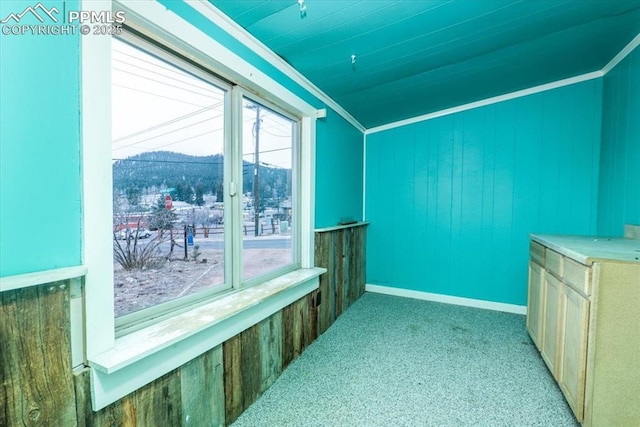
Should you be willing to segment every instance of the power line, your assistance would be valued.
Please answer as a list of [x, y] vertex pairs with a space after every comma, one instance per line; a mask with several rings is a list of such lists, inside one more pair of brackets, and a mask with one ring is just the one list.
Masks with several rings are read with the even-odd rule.
[[[209, 95], [198, 92], [194, 90], [188, 89], [175, 85], [156, 79], [129, 71], [121, 69], [116, 67], [112, 67], [112, 69], [117, 71], [141, 78], [145, 81], [151, 81], [181, 90], [188, 92], [193, 93], [199, 96], [206, 97], [210, 97]], [[169, 76], [164, 76], [167, 77]]]
[[217, 132], [217, 130], [215, 131], [209, 131], [204, 133], [189, 137], [176, 141], [163, 145], [154, 148], [157, 148], [155, 149], [162, 148], [172, 145], [189, 140]]
[[[291, 150], [291, 147], [287, 147], [283, 148], [268, 150], [260, 150], [259, 154], [266, 153], [275, 152], [280, 151]], [[252, 156], [256, 153], [252, 152], [249, 152], [251, 153], [243, 153], [243, 157], [246, 156]]]
[[[159, 58], [143, 50], [134, 47], [135, 50], [152, 59], [154, 62], [126, 52], [113, 48], [112, 51], [150, 65], [178, 75], [182, 77], [189, 76], [195, 81], [206, 85], [210, 85], [224, 92], [224, 89], [220, 88], [214, 84], [196, 75], [189, 71], [162, 59]], [[120, 60], [118, 61], [125, 62]]]
[[[134, 163], [138, 162], [143, 163], [158, 163], [181, 164], [199, 164], [215, 166], [224, 166], [224, 161], [218, 161], [218, 160], [209, 162], [203, 161], [195, 161], [161, 160], [140, 159], [126, 158], [112, 158], [113, 161], [129, 162]], [[254, 163], [249, 163], [244, 165], [243, 163], [242, 168], [248, 170], [254, 167]], [[279, 168], [283, 168], [280, 166], [274, 165], [264, 162], [260, 162], [262, 164]], [[146, 165], [140, 165], [138, 169], [145, 167], [153, 167], [153, 165], [150, 164]]]
[[158, 97], [163, 98], [182, 103], [199, 107], [204, 107], [204, 105], [197, 104], [190, 102], [173, 98], [139, 89], [133, 88], [128, 86], [115, 83], [112, 83], [112, 86], [122, 87], [123, 88], [147, 94]]
[[182, 164], [193, 164], [216, 165], [222, 165], [224, 162], [214, 161], [210, 162], [200, 161], [188, 161], [166, 160], [157, 160], [143, 159], [121, 158], [113, 158], [112, 161], [132, 162], [155, 163], [159, 163]]
[[[118, 53], [148, 64], [182, 76], [186, 73], [190, 75], [190, 73], [164, 61], [160, 63], [150, 61], [134, 55], [121, 51], [117, 49], [113, 49], [113, 51]], [[136, 49], [138, 51], [147, 56], [155, 59], [152, 55], [144, 51]], [[160, 61], [162, 60], [156, 59], [156, 61]], [[166, 66], [160, 64], [165, 64], [169, 66]]]
[[278, 137], [287, 138], [291, 137], [291, 135], [287, 135], [277, 134], [270, 132], [266, 129], [264, 127], [260, 129], [263, 131], [263, 132], [275, 137]]
[[[146, 68], [142, 66], [138, 65], [119, 59], [113, 59], [114, 62], [118, 62], [144, 71], [150, 73], [163, 77], [176, 80], [181, 83], [200, 89], [213, 90], [205, 86], [210, 86], [217, 89], [221, 91], [218, 87], [207, 82], [200, 80], [185, 73], [179, 74], [183, 77], [190, 77], [190, 81], [186, 81], [178, 79], [174, 77]], [[200, 83], [202, 85], [195, 84], [194, 82]], [[168, 71], [172, 71], [165, 68], [162, 68]]]
[[137, 136], [144, 133], [152, 131], [177, 122], [194, 116], [214, 108], [221, 104], [217, 104], [215, 105], [209, 106], [193, 112], [170, 120], [136, 132], [116, 139], [112, 141], [114, 143]]
[[113, 148], [114, 151], [130, 147], [150, 140], [159, 138], [163, 136], [183, 130], [209, 121], [211, 119], [207, 117], [205, 119], [195, 123], [189, 124], [179, 128], [168, 131], [159, 135], [152, 136], [135, 142], [118, 147]]

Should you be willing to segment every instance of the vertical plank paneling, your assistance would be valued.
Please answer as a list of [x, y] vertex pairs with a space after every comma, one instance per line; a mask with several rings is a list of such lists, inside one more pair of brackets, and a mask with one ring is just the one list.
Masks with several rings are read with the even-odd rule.
[[282, 354], [283, 364], [283, 368], [287, 366], [294, 358], [295, 349], [293, 327], [294, 329], [294, 313], [292, 308], [290, 306], [283, 308], [282, 315], [282, 334], [283, 350]]
[[242, 354], [241, 339], [241, 335], [237, 335], [223, 343], [224, 377], [225, 409], [225, 420], [229, 424], [236, 420], [243, 410], [242, 385], [242, 373], [241, 358]]
[[258, 327], [255, 325], [230, 340], [231, 346], [224, 345], [225, 373], [225, 389], [227, 406], [226, 411], [226, 421], [231, 424], [248, 406], [255, 401], [260, 392], [262, 367], [261, 366]]
[[86, 424], [88, 426], [104, 427], [125, 426], [137, 426], [137, 412], [135, 404], [135, 393], [124, 397], [111, 405], [95, 413], [89, 412]]
[[[595, 226], [594, 204], [596, 200], [594, 183], [598, 176], [602, 80], [595, 79], [576, 84], [367, 135], [365, 213], [372, 226], [368, 229], [367, 282], [376, 285], [520, 305], [526, 304], [527, 233], [591, 234]], [[612, 198], [627, 205], [618, 207], [629, 212], [628, 203], [633, 200], [640, 210], [636, 185], [633, 192]], [[640, 149], [633, 148], [616, 157], [619, 162], [640, 157]], [[617, 186], [602, 174], [601, 179], [612, 183], [601, 187], [610, 195]], [[626, 176], [621, 167], [610, 164], [618, 176]], [[640, 220], [637, 214], [627, 213], [628, 220]], [[634, 172], [623, 181], [636, 182]], [[621, 234], [622, 224], [618, 218], [616, 232]], [[618, 128], [635, 129], [620, 122]], [[458, 268], [462, 259], [468, 269]], [[636, 87], [632, 83], [627, 89], [633, 92]], [[610, 210], [601, 203], [602, 210]]]
[[0, 338], [3, 346], [0, 355], [0, 402], [3, 406], [0, 412], [0, 425], [129, 426], [194, 426], [207, 425], [220, 426], [230, 424], [272, 384], [286, 366], [294, 360], [364, 292], [366, 226], [360, 225], [316, 234], [316, 264], [328, 268], [327, 274], [321, 276], [320, 288], [301, 298], [278, 312], [180, 367], [97, 412], [92, 411], [89, 367], [72, 374], [70, 365], [69, 284], [64, 282], [0, 293]]
[[335, 261], [335, 280], [334, 284], [335, 288], [335, 310], [332, 314], [332, 323], [343, 311], [343, 307], [344, 299], [343, 294], [345, 286], [344, 282], [345, 278], [344, 260], [345, 258], [344, 245], [345, 229], [341, 229], [336, 231], [335, 232], [335, 244], [336, 248]]
[[304, 315], [302, 312], [306, 306], [307, 298], [304, 298], [284, 308], [283, 313], [282, 335], [283, 343], [283, 365], [285, 367], [299, 356], [304, 348], [305, 342], [305, 334]]
[[244, 331], [240, 334], [241, 338], [241, 355], [240, 362], [241, 366], [243, 410], [252, 404], [257, 398], [260, 393], [262, 367], [261, 363], [260, 340], [258, 329], [258, 325], [254, 326]]
[[351, 297], [353, 285], [353, 280], [351, 266], [352, 257], [354, 251], [350, 250], [352, 247], [353, 241], [352, 237], [354, 232], [352, 228], [343, 229], [342, 248], [343, 246], [342, 265], [341, 269], [342, 271], [342, 288], [339, 293], [342, 303], [341, 308], [338, 314], [342, 314], [346, 308], [348, 308], [351, 303]]
[[178, 370], [169, 373], [163, 376], [134, 392], [134, 400], [136, 415], [136, 423], [140, 426], [177, 426], [182, 424], [181, 378]]
[[211, 426], [216, 427], [225, 425], [224, 402], [224, 389], [223, 366], [222, 346], [220, 345], [187, 363], [180, 368], [181, 378], [182, 410], [183, 426]]
[[74, 373], [73, 376], [75, 392], [76, 406], [76, 418], [78, 427], [86, 427], [90, 425], [92, 413], [91, 402], [91, 392], [89, 379], [90, 375], [89, 368], [85, 368]]
[[638, 189], [640, 177], [640, 130], [637, 124], [640, 116], [640, 50], [637, 48], [604, 77], [602, 120], [602, 142], [600, 163], [598, 218], [598, 235], [623, 236], [624, 224], [640, 224], [640, 195]]
[[358, 298], [359, 298], [364, 294], [365, 284], [367, 276], [367, 254], [365, 250], [367, 246], [367, 232], [366, 228], [360, 228], [358, 231], [359, 236], [358, 245], [353, 249], [357, 252], [358, 262], [356, 263], [357, 275], [356, 286]]
[[260, 358], [261, 364], [261, 378], [260, 393], [264, 392], [276, 379], [282, 371], [283, 367], [283, 351], [282, 328], [282, 311], [280, 311], [259, 323], [258, 327], [259, 333]]
[[[315, 265], [327, 268], [327, 273], [321, 276], [319, 290], [321, 303], [317, 308], [317, 329], [319, 334], [323, 333], [352, 303], [364, 293], [365, 287], [365, 281], [366, 224], [320, 232], [316, 232], [316, 252]], [[313, 300], [311, 300], [310, 308], [313, 309]]]
[[315, 265], [326, 268], [328, 272], [320, 276], [320, 283], [319, 288], [322, 302], [319, 306], [318, 323], [318, 329], [320, 334], [324, 333], [332, 323], [331, 316], [332, 306], [335, 306], [333, 286], [334, 280], [335, 256], [333, 242], [333, 237], [332, 233], [316, 233], [316, 240], [319, 245], [319, 250], [316, 254]]
[[4, 292], [0, 293], [0, 406], [0, 425], [53, 425], [76, 426], [76, 410], [74, 384], [71, 369], [70, 331], [69, 318], [70, 284], [68, 280], [45, 285]]
[[[136, 426], [183, 425], [182, 414], [182, 395], [180, 370], [175, 370], [150, 383], [97, 412], [92, 412], [90, 400], [90, 380], [89, 369], [87, 368], [74, 375], [77, 404], [77, 418], [79, 426]], [[200, 397], [206, 399], [209, 395]]]
[[338, 258], [338, 250], [337, 245], [338, 237], [338, 233], [334, 232], [335, 233], [330, 233], [329, 238], [328, 265], [326, 274], [329, 280], [329, 297], [327, 302], [329, 307], [328, 320], [328, 325], [332, 325], [336, 318], [336, 312], [337, 300], [336, 289], [338, 277], [338, 272], [341, 261]]
[[108, 406], [97, 412], [92, 412], [91, 401], [90, 374], [89, 368], [85, 368], [74, 374], [76, 400], [77, 402], [77, 414], [78, 426], [82, 427], [99, 426], [111, 427], [112, 426], [134, 426], [136, 417], [133, 393]]
[[309, 331], [309, 339], [310, 343], [314, 341], [319, 336], [318, 325], [318, 320], [319, 312], [317, 302], [318, 295], [319, 291], [317, 290], [307, 296], [307, 302], [309, 309], [309, 317], [308, 321], [309, 323], [308, 327]]

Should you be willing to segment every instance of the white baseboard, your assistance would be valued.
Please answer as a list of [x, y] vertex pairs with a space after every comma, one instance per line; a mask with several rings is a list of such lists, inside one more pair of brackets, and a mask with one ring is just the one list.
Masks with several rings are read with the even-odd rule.
[[425, 292], [398, 288], [370, 284], [366, 284], [365, 290], [370, 292], [410, 298], [469, 307], [526, 315], [527, 307], [518, 305], [466, 298]]

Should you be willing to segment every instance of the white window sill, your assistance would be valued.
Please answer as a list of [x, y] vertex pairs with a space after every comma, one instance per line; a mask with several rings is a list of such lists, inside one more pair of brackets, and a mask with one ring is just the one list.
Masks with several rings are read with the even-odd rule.
[[280, 310], [318, 288], [319, 283], [318, 276], [327, 270], [320, 268], [310, 268], [297, 270], [255, 286], [239, 291], [124, 336], [117, 339], [113, 348], [90, 358], [93, 409], [97, 410], [102, 408], [220, 344]]
[[0, 292], [18, 289], [70, 279], [86, 276], [87, 270], [86, 266], [78, 266], [66, 267], [44, 271], [4, 277], [0, 278]]

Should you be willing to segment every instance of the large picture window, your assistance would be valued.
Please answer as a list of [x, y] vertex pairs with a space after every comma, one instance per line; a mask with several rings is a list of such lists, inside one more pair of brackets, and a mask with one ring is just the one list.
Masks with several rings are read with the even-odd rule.
[[[139, 321], [229, 289], [253, 284], [299, 267], [297, 204], [297, 148], [299, 137], [299, 120], [265, 101], [253, 96], [232, 97], [230, 85], [159, 46], [130, 35], [112, 41], [111, 71], [112, 133], [114, 311], [121, 324]], [[241, 103], [241, 117], [232, 115], [233, 102]]]
[[[243, 331], [317, 289], [323, 269], [314, 267], [314, 197], [316, 108], [250, 62], [158, 2], [113, 2], [113, 10], [126, 10], [127, 21], [122, 36], [89, 35], [81, 37], [82, 65], [81, 115], [82, 119], [83, 261], [85, 265], [83, 321], [77, 324], [85, 339], [85, 356], [90, 368], [93, 410], [101, 409]], [[104, 9], [103, 2], [82, 2], [83, 10]], [[206, 7], [196, 2], [187, 7]]]

